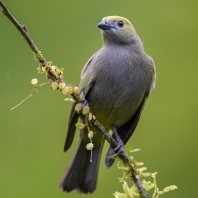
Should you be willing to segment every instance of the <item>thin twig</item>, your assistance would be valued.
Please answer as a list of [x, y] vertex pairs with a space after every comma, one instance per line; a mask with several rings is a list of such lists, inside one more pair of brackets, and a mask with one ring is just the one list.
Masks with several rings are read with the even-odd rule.
[[[49, 66], [48, 65], [48, 63], [39, 50], [33, 41], [29, 34], [25, 25], [21, 25], [8, 10], [2, 0], [0, 0], [0, 7], [2, 7], [3, 14], [10, 20], [19, 31], [22, 35], [35, 55], [37, 59], [43, 67]], [[119, 156], [123, 161], [126, 164], [131, 167], [131, 170], [132, 178], [137, 187], [140, 194], [142, 198], [149, 198], [149, 197], [146, 191], [142, 185], [141, 181], [136, 175], [136, 167], [134, 161], [130, 159], [128, 155], [124, 152], [119, 155]], [[91, 121], [90, 121], [94, 128], [108, 141], [112, 148], [113, 148], [117, 147], [117, 143], [112, 137], [105, 129], [97, 120], [92, 119]], [[59, 82], [64, 82], [63, 79], [56, 75], [49, 69], [48, 71], [47, 69], [47, 77], [54, 81]], [[71, 95], [77, 103], [82, 102], [82, 100], [79, 96], [75, 94], [71, 94]], [[27, 97], [30, 97], [32, 92], [31, 92], [29, 96]]]
[[37, 91], [37, 88], [40, 87], [44, 86], [45, 84], [49, 84], [49, 82], [45, 82], [47, 83], [43, 83], [39, 85], [34, 86], [33, 90], [31, 91], [29, 95], [18, 104], [11, 108], [10, 111], [14, 110], [16, 108], [26, 101], [28, 98], [32, 97], [32, 93], [35, 91]]

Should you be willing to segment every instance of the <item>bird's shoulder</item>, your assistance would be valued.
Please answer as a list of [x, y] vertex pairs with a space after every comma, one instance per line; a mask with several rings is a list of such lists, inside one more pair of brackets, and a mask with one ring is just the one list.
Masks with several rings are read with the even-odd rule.
[[82, 70], [80, 78], [81, 77], [82, 79], [83, 76], [89, 68], [91, 64], [92, 63], [94, 58], [97, 53], [96, 51], [96, 53], [92, 55], [90, 59], [89, 59], [85, 65]]

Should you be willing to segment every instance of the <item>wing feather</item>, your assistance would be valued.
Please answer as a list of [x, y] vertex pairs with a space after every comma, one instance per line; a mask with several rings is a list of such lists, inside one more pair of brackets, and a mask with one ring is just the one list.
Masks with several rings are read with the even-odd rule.
[[[68, 127], [67, 132], [66, 139], [64, 147], [64, 152], [66, 152], [70, 147], [73, 141], [75, 134], [76, 129], [75, 125], [78, 120], [79, 116], [79, 114], [75, 111], [75, 107], [76, 103], [74, 103], [71, 109], [70, 114], [69, 120], [68, 123]], [[95, 54], [88, 60], [88, 61], [84, 67], [81, 74], [81, 83], [79, 87], [80, 88], [79, 93], [79, 95], [82, 99], [86, 97], [93, 86], [94, 82], [89, 75], [84, 76], [84, 75], [91, 65], [93, 59]]]

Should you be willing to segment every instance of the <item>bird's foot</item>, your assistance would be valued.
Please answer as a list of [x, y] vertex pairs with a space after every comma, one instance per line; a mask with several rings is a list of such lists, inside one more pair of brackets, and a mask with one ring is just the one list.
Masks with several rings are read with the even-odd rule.
[[119, 135], [117, 131], [117, 129], [114, 125], [112, 128], [113, 132], [113, 136], [114, 136], [117, 142], [117, 146], [114, 148], [112, 148], [112, 152], [110, 152], [115, 154], [108, 156], [107, 157], [107, 158], [111, 158], [112, 159], [119, 155], [123, 152], [124, 152], [124, 144]]
[[82, 110], [85, 106], [89, 106], [89, 105], [88, 101], [84, 98], [82, 100], [83, 105], [82, 103]]
[[107, 156], [107, 158], [113, 159], [118, 156], [123, 152], [124, 152], [124, 146], [123, 141], [122, 143], [118, 143], [117, 148], [116, 146], [113, 150], [112, 148], [110, 152], [114, 155]]

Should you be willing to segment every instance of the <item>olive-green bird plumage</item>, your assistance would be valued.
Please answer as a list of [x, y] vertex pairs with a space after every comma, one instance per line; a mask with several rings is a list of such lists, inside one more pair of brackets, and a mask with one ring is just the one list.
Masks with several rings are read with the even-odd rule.
[[[117, 16], [109, 16], [104, 18], [98, 25], [101, 30], [103, 38], [103, 47], [91, 57], [83, 69], [81, 74], [80, 89], [79, 93], [81, 98], [85, 98], [87, 102], [88, 102], [92, 112], [100, 123], [108, 130], [112, 129], [114, 127], [113, 135], [116, 139], [116, 132], [124, 144], [128, 141], [135, 129], [139, 120], [145, 102], [149, 94], [155, 86], [155, 67], [152, 58], [145, 53], [143, 47], [142, 43], [130, 21], [123, 17]], [[68, 192], [74, 189], [81, 193], [91, 193], [95, 190], [100, 158], [104, 140], [100, 134], [96, 132], [92, 140], [94, 144], [93, 155], [93, 162], [90, 162], [90, 151], [86, 150], [86, 144], [90, 142], [87, 136], [88, 133], [86, 128], [80, 131], [80, 140], [74, 156], [63, 176], [60, 183], [60, 186], [63, 190]], [[66, 142], [65, 143], [64, 151], [67, 151], [71, 145], [76, 131], [75, 124], [80, 116], [74, 109], [75, 103], [72, 108], [69, 120]], [[107, 169], [112, 165], [114, 160], [110, 158], [106, 158], [105, 162]], [[107, 154], [110, 155], [111, 147]]]

